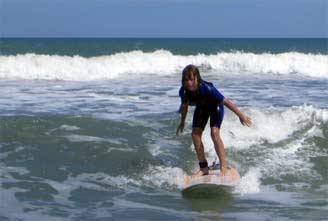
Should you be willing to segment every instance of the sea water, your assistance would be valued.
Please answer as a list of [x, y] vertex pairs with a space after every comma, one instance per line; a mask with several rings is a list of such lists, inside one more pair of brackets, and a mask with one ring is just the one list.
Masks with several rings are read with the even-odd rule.
[[[327, 220], [328, 214], [328, 39], [0, 39], [0, 220]], [[180, 120], [178, 91], [181, 85], [181, 71], [187, 64], [194, 64], [198, 66], [204, 79], [213, 83], [225, 97], [229, 99], [253, 120], [252, 128], [243, 127], [236, 116], [227, 109], [221, 131], [225, 147], [227, 162], [239, 171], [242, 179], [232, 194], [210, 197], [184, 198], [181, 194], [182, 180], [197, 169], [198, 164], [190, 136], [193, 108], [189, 109], [184, 133], [176, 137], [175, 132]], [[203, 138], [208, 162], [216, 158], [208, 126], [204, 132]]]

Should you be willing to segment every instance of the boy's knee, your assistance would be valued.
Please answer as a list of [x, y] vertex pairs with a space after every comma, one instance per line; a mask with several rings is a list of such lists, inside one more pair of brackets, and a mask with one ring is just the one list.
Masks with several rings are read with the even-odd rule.
[[202, 133], [203, 132], [199, 129], [193, 129], [191, 134], [192, 138], [197, 138], [201, 137]]
[[211, 131], [211, 138], [214, 140], [221, 139], [220, 136], [220, 132], [218, 128], [212, 128]]

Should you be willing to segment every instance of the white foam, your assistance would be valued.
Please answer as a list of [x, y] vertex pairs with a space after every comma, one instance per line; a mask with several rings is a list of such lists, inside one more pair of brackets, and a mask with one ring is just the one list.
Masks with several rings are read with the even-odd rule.
[[260, 187], [261, 183], [260, 180], [261, 174], [258, 168], [250, 168], [250, 169], [245, 175], [241, 177], [240, 181], [237, 185], [235, 189], [235, 192], [243, 195], [246, 194], [252, 194], [259, 193], [260, 191]]
[[[317, 110], [313, 110], [315, 111], [315, 116], [317, 120], [322, 121], [326, 123], [328, 122], [328, 110], [326, 109], [321, 109]], [[311, 109], [313, 109], [312, 105], [310, 108]]]
[[72, 131], [79, 130], [82, 128], [76, 127], [78, 126], [68, 125], [62, 125], [58, 128], [61, 130]]
[[310, 158], [317, 156], [322, 156], [323, 153], [319, 151], [316, 147], [312, 147], [304, 142], [307, 137], [308, 133], [302, 139], [294, 141], [284, 146], [278, 148], [268, 149], [266, 155], [262, 157], [259, 161], [258, 166], [261, 170], [263, 175], [268, 176], [273, 179], [283, 180], [287, 176], [296, 176], [299, 180], [304, 182], [310, 179], [313, 180], [320, 180], [322, 179], [321, 175], [316, 172], [317, 171], [312, 169], [314, 165]]
[[98, 137], [92, 136], [83, 135], [73, 134], [69, 134], [71, 135], [63, 136], [71, 142], [95, 142], [99, 143], [103, 142], [107, 142], [115, 144], [121, 144], [123, 143], [116, 139], [111, 139]]
[[305, 76], [314, 77], [328, 78], [328, 55], [322, 55], [306, 54], [293, 52], [278, 54], [259, 54], [238, 52], [224, 53], [219, 53], [211, 55], [202, 54], [185, 56], [172, 54], [170, 51], [162, 50], [158, 50], [153, 52], [148, 53], [140, 51], [133, 51], [105, 56], [86, 58], [78, 56], [39, 55], [33, 54], [28, 54], [12, 56], [0, 56], [0, 78], [5, 79], [32, 79], [53, 80], [86, 81], [105, 79], [111, 79], [124, 76], [152, 74], [161, 75], [170, 75], [181, 72], [182, 68], [187, 64], [192, 63], [206, 69], [222, 74], [245, 74], [249, 73], [254, 74], [276, 74], [281, 75], [300, 74]]
[[159, 187], [163, 187], [166, 185], [171, 186], [175, 186], [181, 189], [182, 187], [183, 182], [184, 178], [186, 178], [187, 174], [180, 168], [174, 167], [170, 167], [156, 166], [154, 167], [149, 167], [147, 172], [143, 175], [143, 180], [147, 183], [149, 183]]
[[307, 133], [307, 137], [319, 137], [325, 139], [325, 137], [322, 130], [316, 126], [313, 126]]
[[85, 173], [81, 174], [76, 177], [71, 177], [65, 181], [65, 183], [78, 182], [78, 186], [80, 186], [97, 190], [109, 190], [106, 188], [109, 188], [97, 184], [104, 184], [111, 185], [117, 187], [122, 187], [126, 185], [131, 184], [139, 186], [142, 184], [136, 180], [127, 177], [122, 175], [118, 176], [111, 176], [107, 174], [98, 172], [93, 174]]

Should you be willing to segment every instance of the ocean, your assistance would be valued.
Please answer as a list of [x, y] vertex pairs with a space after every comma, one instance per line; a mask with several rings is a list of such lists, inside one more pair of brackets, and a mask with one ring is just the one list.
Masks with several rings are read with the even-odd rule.
[[[85, 39], [7, 39], [0, 40], [0, 220], [169, 220], [327, 220], [328, 212], [328, 39]], [[238, 118], [226, 108], [221, 134], [225, 145], [227, 163], [239, 171], [241, 178], [240, 182], [232, 192], [220, 195], [185, 197], [181, 194], [182, 180], [199, 168], [190, 134], [193, 108], [189, 109], [184, 134], [175, 136], [180, 117], [178, 111], [180, 103], [178, 92], [181, 82], [181, 70], [188, 64], [194, 64], [198, 66], [204, 79], [211, 82], [247, 115], [252, 118], [253, 126], [249, 128], [241, 126]], [[203, 138], [208, 162], [216, 158], [210, 135], [208, 126], [204, 132]]]

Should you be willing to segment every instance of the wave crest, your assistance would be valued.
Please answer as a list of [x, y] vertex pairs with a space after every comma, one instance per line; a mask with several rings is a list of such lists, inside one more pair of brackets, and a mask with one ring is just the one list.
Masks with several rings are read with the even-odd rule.
[[4, 79], [51, 80], [86, 81], [106, 79], [111, 79], [131, 74], [138, 75], [145, 75], [149, 74], [160, 75], [172, 75], [178, 73], [188, 64], [194, 64], [211, 72], [216, 72], [219, 74], [258, 74], [262, 75], [269, 74], [285, 75], [296, 74], [300, 74], [309, 77], [315, 77], [328, 78], [328, 55], [322, 55], [306, 54], [293, 52], [278, 54], [259, 54], [239, 52], [221, 53], [210, 55], [201, 54], [185, 56], [181, 55], [174, 55], [170, 51], [162, 50], [158, 50], [150, 53], [139, 51], [133, 51], [105, 56], [86, 58], [79, 56], [69, 56], [47, 55], [28, 54], [12, 56], [0, 56], [0, 78]]

